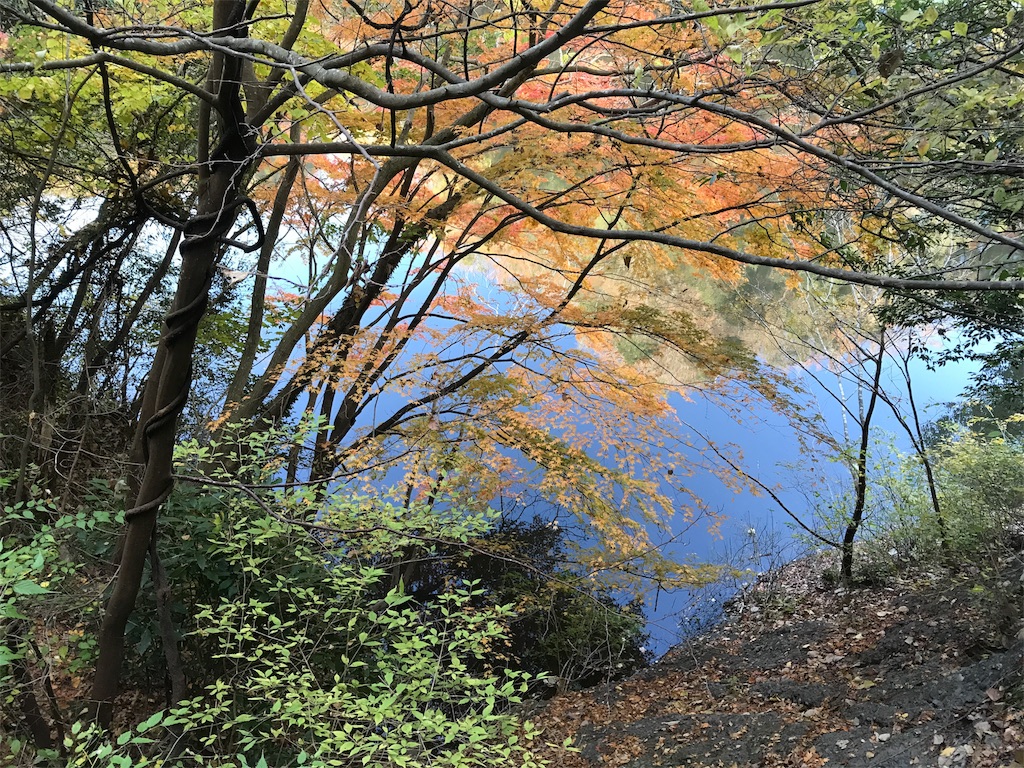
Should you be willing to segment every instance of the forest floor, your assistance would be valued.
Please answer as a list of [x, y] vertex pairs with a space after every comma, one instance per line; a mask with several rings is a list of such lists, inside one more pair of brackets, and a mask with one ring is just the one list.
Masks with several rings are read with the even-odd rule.
[[549, 745], [543, 755], [561, 768], [685, 766], [690, 767], [846, 766], [852, 768], [902, 768], [909, 765], [948, 768], [1024, 768], [1024, 552], [1005, 550], [978, 563], [953, 569], [933, 565], [908, 568], [876, 585], [846, 590], [825, 587], [822, 575], [832, 565], [824, 555], [798, 560], [731, 602], [723, 621], [704, 635], [675, 648], [652, 667], [622, 682], [556, 697], [530, 715], [549, 744], [556, 745], [571, 737], [575, 752]]

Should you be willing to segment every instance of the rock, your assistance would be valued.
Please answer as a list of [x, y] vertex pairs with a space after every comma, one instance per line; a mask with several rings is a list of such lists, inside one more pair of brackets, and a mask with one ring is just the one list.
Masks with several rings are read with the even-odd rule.
[[752, 692], [766, 698], [778, 698], [788, 700], [807, 708], [819, 708], [829, 699], [835, 696], [835, 690], [823, 684], [798, 682], [787, 678], [756, 683], [751, 689]]

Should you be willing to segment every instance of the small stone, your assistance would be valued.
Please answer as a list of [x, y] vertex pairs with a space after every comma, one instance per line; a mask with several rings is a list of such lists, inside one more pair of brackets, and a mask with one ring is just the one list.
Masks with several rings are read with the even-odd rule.
[[877, 733], [877, 741], [884, 743], [890, 739], [891, 735], [890, 733]]

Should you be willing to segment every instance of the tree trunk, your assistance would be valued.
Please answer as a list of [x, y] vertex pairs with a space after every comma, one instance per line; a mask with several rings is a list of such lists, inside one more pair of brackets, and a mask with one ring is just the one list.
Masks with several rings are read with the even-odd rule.
[[[52, 748], [53, 744], [50, 725], [42, 712], [35, 694], [35, 687], [28, 661], [24, 656], [14, 659], [9, 665], [15, 682], [15, 696], [22, 714], [24, 725], [31, 735], [36, 748], [41, 750]], [[4, 639], [5, 644], [14, 651], [20, 646], [28, 646], [25, 636], [28, 630], [26, 621], [18, 620], [10, 624]]]
[[944, 555], [949, 556], [950, 550], [949, 539], [944, 516], [939, 499], [933, 470], [920, 421], [910, 377], [909, 362], [904, 362], [904, 373], [913, 421], [914, 431], [911, 435], [913, 444], [925, 472], [930, 499], [935, 516], [940, 538], [940, 548]]
[[866, 504], [867, 466], [869, 455], [871, 422], [880, 391], [880, 382], [884, 360], [885, 329], [879, 335], [878, 353], [875, 362], [875, 370], [867, 408], [861, 426], [861, 437], [857, 461], [854, 511], [846, 528], [842, 544], [842, 556], [840, 572], [841, 583], [849, 587], [853, 580], [853, 548], [855, 538], [862, 521]]
[[[204, 133], [200, 134], [199, 156], [202, 167], [197, 212], [184, 226], [179, 280], [171, 310], [165, 319], [162, 338], [148, 379], [135, 442], [144, 464], [133, 508], [126, 511], [126, 526], [117, 576], [100, 628], [98, 656], [91, 695], [94, 719], [103, 727], [109, 727], [123, 663], [125, 627], [134, 609], [157, 520], [158, 510], [173, 489], [172, 462], [178, 419], [190, 392], [197, 328], [208, 304], [211, 281], [220, 251], [233, 243], [228, 236], [240, 208], [251, 204], [240, 192], [255, 155], [239, 97], [238, 61], [217, 54], [213, 59], [207, 85], [217, 96], [221, 142], [211, 154], [204, 146]], [[214, 4], [214, 29], [230, 29], [229, 34], [244, 34], [239, 26], [246, 4], [240, 0], [218, 0]]]

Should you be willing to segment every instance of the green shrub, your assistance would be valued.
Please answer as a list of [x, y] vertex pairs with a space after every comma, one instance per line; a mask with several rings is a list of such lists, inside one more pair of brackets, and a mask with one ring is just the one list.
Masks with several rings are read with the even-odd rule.
[[1024, 446], [1018, 441], [1009, 440], [1001, 435], [986, 439], [966, 430], [957, 432], [938, 446], [936, 468], [941, 507], [947, 519], [946, 524], [951, 545], [959, 551], [967, 553], [982, 550], [991, 542], [998, 541], [1024, 525]]
[[[183, 728], [190, 734], [191, 754], [244, 755], [252, 765], [264, 756], [270, 766], [296, 764], [402, 766], [465, 766], [509, 762], [514, 753], [522, 759], [532, 732], [507, 712], [527, 686], [529, 676], [486, 664], [494, 649], [506, 639], [509, 608], [472, 609], [478, 591], [472, 583], [453, 588], [428, 607], [395, 589], [375, 601], [385, 570], [358, 564], [359, 557], [334, 560], [335, 553], [299, 528], [237, 505], [232, 525], [223, 527], [212, 551], [233, 565], [241, 576], [239, 592], [200, 609], [194, 634], [211, 642], [223, 671], [195, 698], [172, 710], [163, 725]], [[484, 673], [471, 672], [471, 661], [484, 662]], [[401, 532], [396, 530], [394, 544], [401, 544]]]
[[[146, 721], [109, 738], [65, 713], [65, 729], [57, 749], [34, 748], [19, 724], [18, 697], [26, 685], [11, 673], [11, 662], [29, 658], [30, 636], [0, 646], [0, 766], [55, 765], [103, 768], [151, 765], [280, 766], [428, 766], [536, 765], [528, 749], [536, 731], [511, 713], [533, 679], [527, 673], [506, 669], [508, 627], [514, 616], [511, 606], [482, 601], [484, 589], [475, 581], [455, 574], [430, 599], [419, 599], [392, 584], [385, 564], [395, 553], [453, 551], [493, 530], [495, 512], [468, 512], [455, 502], [444, 508], [421, 505], [394, 506], [382, 501], [300, 487], [263, 487], [252, 491], [226, 481], [178, 488], [159, 524], [164, 561], [176, 593], [179, 619], [185, 629], [183, 657], [191, 688], [188, 699], [154, 714], [146, 703], [153, 691], [135, 676], [134, 710], [121, 712], [115, 722]], [[42, 625], [32, 618], [50, 616], [62, 605], [96, 605], [99, 589], [84, 586], [83, 560], [108, 554], [114, 514], [102, 509], [56, 517], [52, 505], [43, 510], [49, 522], [37, 523], [37, 502], [4, 510], [9, 518], [25, 519], [25, 533], [5, 538], [0, 549], [0, 608], [5, 619], [22, 621], [29, 635]], [[240, 476], [265, 482], [274, 465], [273, 436], [258, 436]], [[156, 663], [159, 640], [154, 630], [147, 648], [144, 633], [149, 621], [142, 603], [132, 639], [137, 667]], [[87, 662], [73, 656], [92, 653], [93, 624], [79, 641], [57, 651], [41, 647], [43, 657], [60, 657], [64, 671]]]
[[[929, 443], [928, 454], [937, 491], [939, 511], [933, 505], [924, 467], [918, 455], [904, 455], [890, 442], [882, 441], [872, 445], [873, 462], [868, 471], [867, 504], [856, 538], [854, 580], [861, 583], [883, 583], [901, 567], [911, 563], [946, 563], [971, 562], [1024, 537], [1024, 442], [1010, 437], [1000, 421], [993, 424], [998, 428], [983, 436], [965, 427], [949, 429]], [[834, 540], [840, 540], [852, 512], [852, 489], [847, 487], [829, 494], [815, 493], [822, 531]], [[805, 539], [808, 544], [819, 545], [815, 540]]]
[[974, 560], [991, 548], [1004, 547], [1007, 537], [1024, 532], [1024, 445], [999, 433], [985, 438], [963, 427], [950, 432], [930, 447], [930, 455], [939, 503], [939, 514], [933, 506], [922, 467], [915, 456], [897, 456], [888, 471], [877, 476], [870, 489], [869, 510], [863, 530], [863, 556], [872, 562], [888, 558], [897, 562], [955, 560]]
[[434, 559], [421, 565], [410, 578], [409, 591], [425, 600], [459, 576], [479, 581], [483, 593], [475, 599], [476, 606], [514, 605], [516, 610], [510, 624], [507, 654], [511, 664], [538, 677], [548, 677], [548, 683], [536, 686], [535, 693], [548, 693], [555, 687], [585, 688], [623, 678], [646, 666], [651, 658], [645, 647], [649, 638], [640, 606], [619, 604], [609, 589], [570, 568], [565, 531], [536, 517], [530, 522], [502, 519], [494, 530], [476, 541], [473, 553], [450, 552], [448, 557]]

